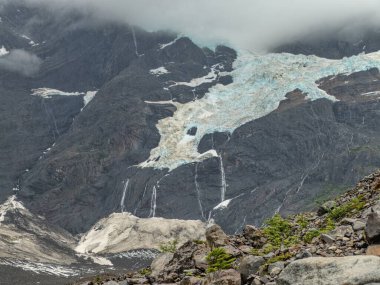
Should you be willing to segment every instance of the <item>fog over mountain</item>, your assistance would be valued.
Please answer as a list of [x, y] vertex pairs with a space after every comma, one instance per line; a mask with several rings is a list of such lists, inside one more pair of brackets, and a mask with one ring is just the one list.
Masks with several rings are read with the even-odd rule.
[[[333, 1], [325, 0], [316, 1], [294, 0], [210, 0], [206, 1], [200, 0], [185, 1], [167, 0], [142, 0], [138, 1], [126, 0], [112, 0], [108, 1], [96, 0], [79, 0], [75, 1], [61, 0], [24, 0], [32, 5], [41, 4], [60, 13], [68, 9], [74, 8], [91, 16], [98, 20], [112, 20], [131, 23], [150, 30], [170, 29], [190, 36], [200, 44], [224, 43], [236, 47], [257, 50], [267, 49], [303, 37], [329, 33], [338, 34], [345, 39], [356, 40], [356, 34], [364, 28], [380, 26], [380, 2], [376, 0], [356, 0], [352, 1], [338, 0]], [[5, 2], [10, 0], [1, 0]]]

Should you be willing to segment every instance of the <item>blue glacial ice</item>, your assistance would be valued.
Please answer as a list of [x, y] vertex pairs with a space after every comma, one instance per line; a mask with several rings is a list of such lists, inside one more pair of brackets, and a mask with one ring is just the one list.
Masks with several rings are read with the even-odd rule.
[[[207, 158], [219, 156], [214, 149], [202, 154], [198, 153], [197, 148], [200, 141], [204, 135], [217, 131], [231, 133], [237, 128], [246, 123], [264, 116], [275, 110], [288, 92], [299, 89], [306, 93], [309, 100], [324, 98], [334, 101], [338, 100], [317, 87], [316, 81], [327, 76], [334, 76], [340, 74], [349, 74], [374, 68], [380, 68], [380, 52], [359, 55], [339, 60], [331, 60], [314, 56], [283, 54], [256, 55], [245, 51], [240, 51], [234, 65], [234, 69], [230, 74], [233, 78], [233, 83], [226, 86], [219, 84], [211, 88], [203, 98], [184, 104], [170, 101], [157, 103], [171, 103], [178, 108], [173, 116], [161, 120], [156, 124], [161, 136], [159, 145], [151, 151], [149, 159], [139, 165], [142, 167], [152, 167], [158, 169], [168, 168], [170, 171], [184, 164], [202, 161]], [[195, 136], [187, 135], [187, 130], [196, 126], [197, 131]], [[198, 84], [203, 83], [198, 79]]]

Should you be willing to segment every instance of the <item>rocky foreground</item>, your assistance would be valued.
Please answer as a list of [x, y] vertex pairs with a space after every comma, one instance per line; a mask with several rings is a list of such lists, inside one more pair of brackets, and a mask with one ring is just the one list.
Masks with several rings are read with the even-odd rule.
[[74, 284], [100, 284], [115, 285], [138, 284], [179, 284], [183, 285], [204, 284], [228, 284], [232, 285], [247, 284], [289, 285], [340, 284], [351, 285], [380, 284], [380, 170], [360, 181], [355, 188], [334, 200], [323, 203], [317, 212], [310, 212], [284, 218], [277, 214], [266, 222], [261, 229], [249, 225], [245, 226], [242, 234], [227, 236], [218, 225], [210, 225], [206, 232], [205, 240], [191, 240], [176, 250], [175, 240], [161, 247], [163, 253], [156, 258], [150, 267], [138, 272], [117, 276], [105, 275], [83, 280]]

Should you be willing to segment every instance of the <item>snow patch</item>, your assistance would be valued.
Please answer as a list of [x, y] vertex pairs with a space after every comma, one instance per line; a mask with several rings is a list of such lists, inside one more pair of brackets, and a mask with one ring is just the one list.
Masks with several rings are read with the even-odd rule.
[[86, 93], [83, 98], [84, 102], [84, 106], [87, 106], [94, 98], [98, 91], [90, 91], [86, 92]]
[[217, 69], [219, 66], [219, 64], [212, 66], [211, 71], [206, 75], [202, 77], [193, 79], [189, 82], [176, 82], [168, 87], [171, 88], [176, 86], [180, 86], [197, 87], [203, 84], [207, 83], [211, 83], [215, 81], [217, 79], [219, 72]]
[[363, 93], [360, 95], [365, 96], [376, 96], [380, 95], [380, 91], [373, 91], [371, 92]]
[[39, 88], [37, 89], [32, 89], [32, 96], [38, 96], [43, 98], [50, 99], [54, 97], [55, 96], [78, 96], [85, 95], [85, 93], [81, 92], [66, 92], [55, 89], [47, 88]]
[[151, 72], [149, 73], [156, 76], [160, 76], [161, 75], [171, 73], [164, 67], [158, 67], [160, 68], [152, 69], [148, 72]]
[[[36, 262], [31, 262], [22, 260], [18, 260], [0, 259], [0, 264], [14, 267], [19, 268], [25, 271], [31, 271], [38, 274], [45, 274], [54, 276], [65, 277], [77, 276], [83, 274], [82, 270], [74, 269], [66, 266], [62, 266], [53, 264], [42, 263]], [[93, 272], [88, 270], [87, 273]]]
[[[374, 68], [380, 68], [380, 52], [359, 55], [339, 60], [333, 60], [312, 56], [285, 54], [277, 54], [257, 55], [244, 51], [240, 51], [234, 65], [234, 69], [230, 74], [233, 78], [233, 83], [226, 86], [218, 84], [209, 89], [208, 93], [202, 98], [185, 104], [173, 103], [177, 109], [172, 117], [164, 118], [158, 122], [157, 127], [161, 136], [159, 145], [151, 150], [149, 159], [138, 166], [143, 167], [152, 167], [158, 169], [167, 169], [171, 170], [185, 164], [201, 161], [211, 156], [198, 153], [198, 144], [204, 135], [218, 131], [231, 133], [237, 128], [244, 124], [262, 117], [277, 109], [281, 101], [285, 99], [286, 94], [297, 89], [302, 90], [310, 100], [325, 98], [334, 101], [338, 100], [317, 87], [316, 81], [322, 78], [344, 74], [349, 74]], [[194, 79], [190, 82], [178, 82], [171, 86], [182, 85], [194, 87], [206, 82], [211, 82], [217, 77], [215, 68], [206, 77]], [[198, 131], [192, 140], [185, 139], [188, 128], [196, 126]]]
[[229, 204], [232, 200], [233, 199], [227, 199], [229, 200], [225, 200], [217, 205], [217, 206], [214, 207], [213, 210], [222, 209], [223, 209], [227, 208]]
[[0, 225], [5, 219], [5, 217], [8, 212], [11, 211], [19, 210], [26, 211], [26, 209], [21, 202], [17, 201], [16, 199], [16, 195], [12, 195], [12, 196], [8, 198], [4, 204], [0, 205]]
[[3, 45], [0, 49], [0, 57], [4, 56], [5, 55], [9, 54], [9, 52]]
[[164, 49], [169, 46], [173, 45], [179, 38], [177, 38], [172, 41], [165, 44], [160, 44], [159, 47], [161, 50]]
[[49, 99], [53, 98], [55, 96], [83, 96], [83, 100], [84, 106], [82, 110], [91, 102], [97, 93], [99, 91], [89, 91], [85, 93], [83, 92], [69, 92], [61, 91], [56, 89], [48, 88], [39, 88], [37, 89], [33, 89], [31, 90], [32, 94], [30, 95], [34, 96], [38, 96], [42, 98]]

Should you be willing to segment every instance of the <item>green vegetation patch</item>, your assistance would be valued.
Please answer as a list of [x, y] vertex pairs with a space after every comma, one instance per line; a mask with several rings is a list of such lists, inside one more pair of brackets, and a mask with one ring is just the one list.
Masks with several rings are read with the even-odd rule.
[[226, 252], [224, 248], [215, 248], [207, 255], [206, 259], [208, 263], [207, 273], [215, 272], [220, 270], [233, 268], [232, 267], [233, 263], [235, 262], [236, 258], [235, 258]]
[[177, 249], [178, 244], [178, 240], [174, 240], [160, 245], [160, 251], [164, 253], [175, 253]]

